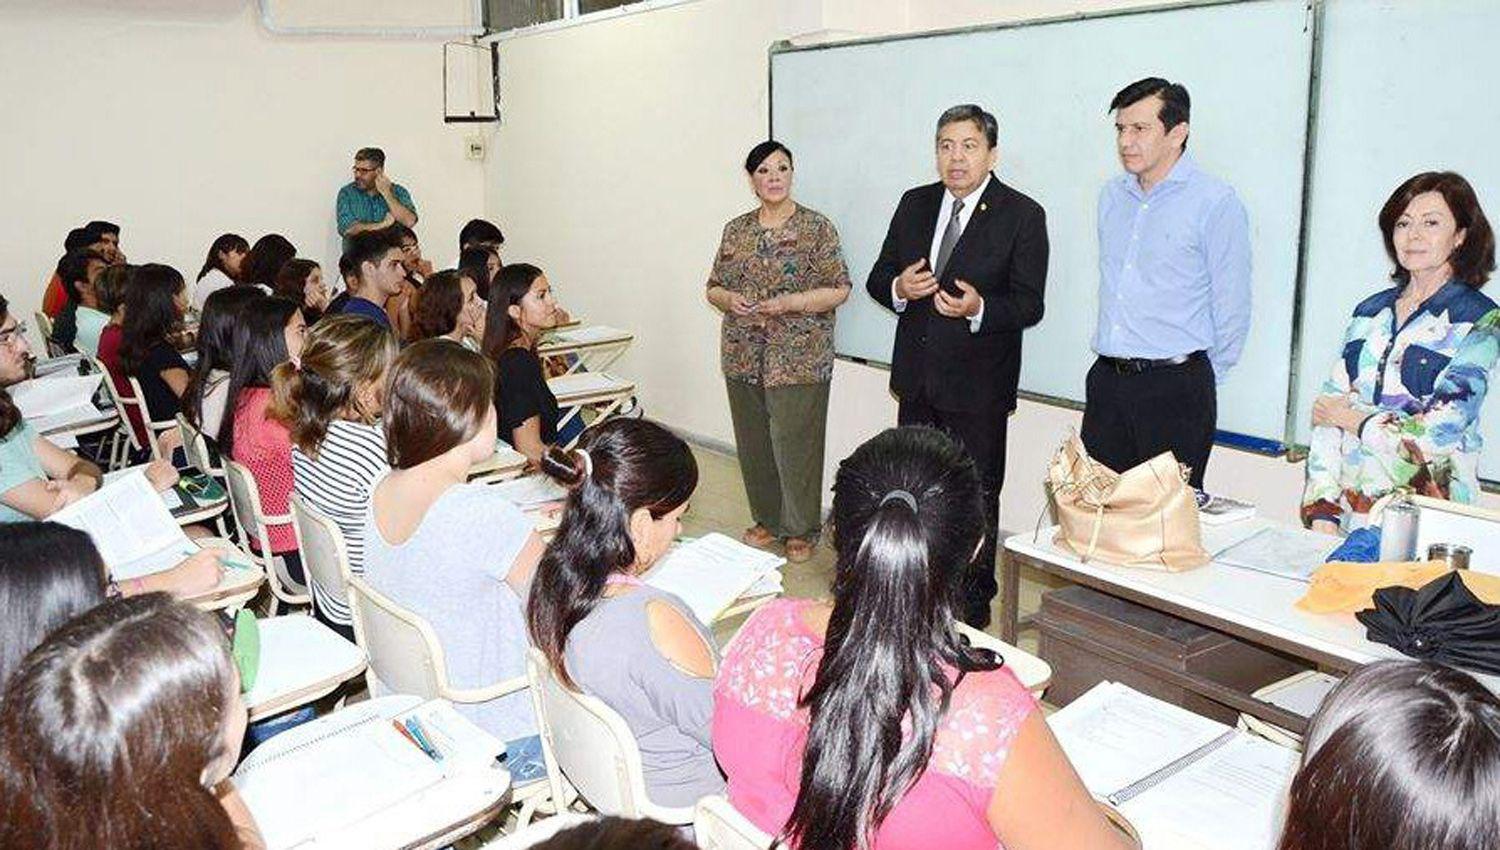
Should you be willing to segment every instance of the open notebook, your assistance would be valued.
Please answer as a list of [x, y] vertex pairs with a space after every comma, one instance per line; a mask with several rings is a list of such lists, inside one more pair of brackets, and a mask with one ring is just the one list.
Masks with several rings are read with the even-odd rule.
[[96, 373], [89, 375], [64, 375], [30, 380], [13, 386], [10, 391], [13, 400], [26, 420], [40, 433], [72, 424], [99, 418], [101, 413], [92, 400], [103, 376]]
[[89, 534], [114, 580], [121, 581], [165, 571], [199, 550], [188, 538], [170, 513], [165, 502], [145, 477], [144, 467], [137, 467], [111, 479], [93, 493], [53, 514], [51, 520], [82, 530]]
[[1279, 835], [1284, 795], [1297, 766], [1296, 752], [1112, 682], [1103, 682], [1048, 718], [1049, 725], [1090, 792], [1113, 805], [1133, 823], [1149, 850], [1273, 850]]
[[702, 623], [710, 626], [720, 613], [753, 588], [769, 588], [770, 593], [780, 586], [779, 569], [786, 561], [783, 557], [748, 546], [719, 533], [710, 533], [695, 540], [677, 545], [642, 577], [647, 584], [672, 593], [682, 599]]
[[[370, 702], [352, 706], [320, 720], [313, 736], [290, 729], [284, 742], [273, 739], [245, 758], [232, 779], [255, 818], [269, 849], [288, 848], [318, 838], [337, 834], [341, 829], [391, 807], [454, 776], [487, 768], [504, 749], [504, 744], [458, 714], [448, 702], [434, 699], [391, 718]], [[413, 717], [419, 720], [422, 731], [438, 757], [430, 756], [410, 737], [397, 730], [395, 723]]]

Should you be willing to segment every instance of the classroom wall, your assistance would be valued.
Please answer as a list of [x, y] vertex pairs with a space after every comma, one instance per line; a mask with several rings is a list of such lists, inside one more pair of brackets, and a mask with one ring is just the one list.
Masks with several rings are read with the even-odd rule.
[[[702, 289], [723, 222], [755, 204], [739, 167], [745, 150], [767, 130], [767, 48], [778, 38], [806, 42], [838, 37], [945, 28], [1126, 6], [1132, 3], [959, 0], [797, 3], [757, 0], [706, 0], [500, 42], [504, 119], [488, 169], [489, 206], [507, 232], [506, 259], [541, 263], [567, 305], [585, 316], [636, 330], [637, 343], [616, 368], [640, 381], [647, 412], [707, 442], [730, 445], [733, 439], [718, 361], [718, 315], [702, 301]], [[1040, 485], [1052, 451], [1081, 418], [1077, 411], [1023, 400], [1009, 424], [1007, 484], [1002, 497], [1002, 527], [1017, 530], [1033, 527], [1046, 504]], [[826, 459], [829, 481], [836, 463], [867, 437], [895, 421], [885, 370], [841, 360], [836, 366], [830, 405]], [[1208, 472], [1209, 487], [1255, 501], [1269, 516], [1294, 520], [1303, 476], [1300, 464], [1220, 448]], [[860, 284], [867, 269], [851, 269]]]
[[[97, 217], [123, 224], [123, 245], [132, 262], [167, 261], [192, 279], [213, 237], [230, 230], [253, 240], [267, 231], [283, 232], [306, 255], [332, 269], [339, 250], [333, 217], [334, 193], [348, 179], [353, 150], [374, 143], [387, 150], [389, 173], [412, 191], [420, 210], [419, 234], [427, 251], [444, 263], [456, 255], [456, 234], [463, 221], [483, 212], [484, 167], [464, 159], [463, 136], [477, 131], [442, 124], [441, 42], [431, 40], [272, 36], [261, 28], [255, 3], [244, 0], [22, 0], [6, 7], [0, 27], [0, 161], [6, 164], [0, 192], [6, 231], [0, 239], [0, 286], [15, 308], [29, 319], [69, 229]], [[272, 9], [288, 24], [380, 23], [386, 11], [429, 4], [433, 24], [458, 23], [462, 0], [381, 0], [383, 7], [345, 3], [342, 18], [329, 0], [304, 8], [299, 0], [277, 0]]]

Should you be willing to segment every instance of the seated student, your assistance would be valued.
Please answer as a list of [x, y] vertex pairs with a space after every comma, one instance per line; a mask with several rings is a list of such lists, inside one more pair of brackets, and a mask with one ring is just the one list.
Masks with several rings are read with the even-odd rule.
[[[503, 234], [499, 227], [492, 222], [482, 219], [471, 219], [461, 229], [459, 233], [459, 247], [460, 253], [472, 248], [492, 249], [495, 253], [498, 267], [499, 252], [505, 241]], [[455, 265], [461, 266], [465, 264], [461, 261]]]
[[476, 277], [476, 281], [482, 282], [479, 288], [483, 292], [488, 292], [502, 267], [500, 256], [497, 248], [486, 246], [478, 246], [462, 249], [457, 267], [463, 269], [479, 271], [483, 272], [482, 277]]
[[712, 637], [677, 596], [645, 585], [638, 577], [665, 553], [680, 530], [680, 520], [699, 478], [696, 463], [686, 443], [654, 421], [619, 418], [589, 430], [577, 451], [549, 450], [543, 468], [570, 489], [558, 532], [538, 567], [527, 608], [531, 638], [563, 681], [600, 699], [622, 715], [639, 742], [648, 796], [659, 806], [691, 806], [699, 797], [723, 791], [724, 783], [711, 750], [712, 683], [717, 656]]
[[345, 253], [350, 269], [344, 276], [350, 287], [350, 297], [339, 307], [339, 312], [365, 316], [389, 327], [391, 323], [385, 309], [388, 300], [400, 292], [405, 273], [401, 260], [401, 252], [389, 230], [360, 232], [348, 240], [349, 248]]
[[549, 282], [541, 270], [534, 265], [519, 263], [503, 267], [488, 294], [483, 351], [496, 365], [497, 377], [496, 401], [500, 436], [534, 464], [538, 464], [547, 446], [559, 440], [557, 428], [560, 412], [536, 351], [542, 333], [555, 325], [557, 310]]
[[797, 847], [842, 850], [868, 846], [889, 850], [936, 847], [1068, 850], [1072, 848], [1126, 848], [1130, 843], [1104, 819], [1051, 734], [1032, 697], [991, 653], [970, 648], [953, 630], [964, 572], [980, 546], [984, 525], [980, 485], [972, 461], [958, 445], [936, 430], [912, 427], [886, 430], [862, 445], [840, 465], [835, 482], [832, 520], [836, 559], [832, 602], [782, 599], [752, 614], [726, 655], [714, 689], [713, 744], [728, 779], [728, 800], [758, 826]]
[[385, 308], [398, 338], [404, 340], [409, 339], [411, 332], [411, 315], [412, 305], [424, 282], [434, 271], [431, 263], [422, 257], [420, 244], [414, 231], [405, 225], [397, 223], [388, 228], [400, 251], [404, 275], [400, 291], [386, 302]]
[[339, 283], [343, 287], [330, 301], [325, 311], [325, 315], [335, 315], [343, 312], [344, 306], [352, 295], [353, 290], [357, 285], [356, 274], [347, 252], [340, 256], [338, 263]]
[[412, 309], [411, 326], [407, 341], [412, 342], [430, 338], [442, 338], [461, 343], [472, 350], [478, 350], [478, 340], [483, 337], [484, 303], [477, 295], [477, 284], [470, 274], [462, 270], [445, 270], [427, 278], [422, 289], [418, 292]]
[[[544, 547], [530, 520], [501, 495], [487, 485], [466, 483], [470, 466], [492, 456], [496, 442], [490, 365], [482, 356], [446, 340], [427, 340], [410, 345], [395, 360], [387, 386], [383, 420], [391, 472], [375, 480], [364, 519], [364, 567], [371, 586], [427, 620], [444, 648], [449, 678], [457, 688], [477, 688], [522, 675], [527, 644], [521, 601]], [[529, 694], [523, 690], [479, 705], [459, 704], [456, 709], [506, 743], [514, 773], [518, 752], [535, 751], [536, 724]], [[535, 778], [535, 767], [521, 769], [520, 778]]]
[[156, 850], [241, 850], [265, 847], [252, 817], [229, 779], [246, 729], [247, 712], [240, 691], [240, 681], [225, 632], [214, 616], [161, 593], [110, 600], [62, 626], [26, 658], [7, 686], [0, 715], [0, 847], [93, 850], [105, 848], [152, 848]]
[[298, 305], [306, 321], [310, 325], [314, 323], [323, 315], [329, 304], [329, 293], [324, 283], [321, 267], [313, 260], [295, 258], [286, 262], [277, 274], [273, 286], [274, 294]]
[[[399, 349], [389, 330], [361, 316], [330, 316], [308, 330], [298, 365], [283, 362], [272, 374], [274, 401], [267, 413], [289, 430], [295, 491], [309, 506], [331, 519], [343, 534], [350, 571], [358, 575], [364, 572], [364, 517], [369, 503], [371, 483], [389, 470], [384, 432], [379, 424], [387, 375]], [[352, 641], [352, 621], [347, 600], [319, 584], [313, 576], [314, 615]]]
[[[100, 254], [110, 264], [123, 264], [125, 259], [118, 246], [119, 227], [107, 222], [96, 221], [70, 231], [65, 238], [63, 253], [67, 254], [77, 250], [92, 250]], [[47, 316], [55, 320], [68, 303], [68, 298], [61, 276], [54, 271], [45, 288], [42, 309]]]
[[[104, 358], [107, 347], [102, 336], [100, 356], [110, 370], [118, 392], [124, 398], [135, 397], [126, 379], [133, 377], [139, 383], [148, 419], [154, 422], [171, 421], [180, 410], [180, 400], [190, 380], [190, 368], [171, 340], [181, 329], [186, 300], [186, 290], [182, 275], [170, 266], [147, 263], [137, 269], [127, 288], [116, 363]], [[140, 421], [132, 421], [143, 441], [149, 437]], [[137, 414], [132, 407], [132, 420]]]
[[1291, 785], [1284, 828], [1277, 850], [1490, 850], [1500, 845], [1500, 699], [1467, 673], [1431, 662], [1395, 659], [1372, 663], [1351, 673], [1324, 699], [1305, 736], [1301, 766]]
[[204, 263], [197, 276], [193, 289], [191, 302], [194, 309], [200, 312], [204, 309], [208, 297], [217, 291], [232, 287], [240, 277], [244, 260], [250, 248], [249, 243], [239, 234], [227, 233], [217, 237], [209, 247]]
[[[256, 483], [265, 515], [288, 515], [293, 482], [290, 436], [287, 427], [267, 413], [272, 402], [271, 377], [277, 367], [290, 361], [296, 363], [304, 344], [306, 325], [296, 304], [281, 298], [271, 297], [252, 301], [240, 309], [234, 329], [231, 364], [224, 414], [216, 439], [220, 454], [246, 466]], [[290, 523], [269, 526], [266, 548], [285, 564], [285, 575], [301, 586], [305, 584], [295, 527]], [[259, 555], [263, 551], [253, 531], [247, 530], [251, 551]]]
[[186, 597], [207, 591], [219, 584], [222, 568], [217, 552], [204, 549], [170, 570], [114, 584], [88, 533], [52, 522], [18, 522], [0, 524], [0, 649], [0, 692], [23, 658], [63, 623], [103, 602], [107, 596], [130, 595], [162, 591]]
[[77, 350], [93, 356], [97, 353], [100, 333], [109, 322], [109, 315], [99, 310], [94, 286], [98, 276], [109, 265], [101, 253], [87, 249], [82, 249], [67, 253], [57, 264], [57, 273], [68, 296], [68, 303], [54, 320], [51, 342], [66, 350]]
[[294, 245], [282, 235], [273, 233], [263, 236], [255, 242], [246, 255], [241, 265], [241, 274], [236, 285], [246, 285], [257, 286], [267, 295], [273, 294], [276, 276], [285, 264], [296, 257], [297, 251]]
[[[182, 412], [188, 421], [211, 441], [215, 440], [222, 426], [232, 364], [234, 330], [244, 306], [265, 296], [257, 287], [227, 287], [214, 292], [204, 302], [199, 325], [197, 347], [198, 359], [182, 402]], [[216, 443], [209, 448], [216, 450]]]

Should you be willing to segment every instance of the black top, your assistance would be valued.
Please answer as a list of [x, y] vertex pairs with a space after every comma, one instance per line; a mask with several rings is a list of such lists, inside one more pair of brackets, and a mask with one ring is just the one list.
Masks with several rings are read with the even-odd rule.
[[143, 361], [133, 374], [140, 385], [150, 419], [156, 422], [171, 421], [180, 410], [180, 399], [161, 378], [161, 372], [175, 368], [190, 372], [190, 368], [179, 352], [166, 342], [160, 342], [148, 351]]
[[540, 435], [544, 444], [555, 442], [559, 410], [557, 401], [546, 382], [541, 362], [536, 353], [524, 347], [510, 347], [500, 354], [497, 365], [497, 382], [496, 399], [499, 436], [508, 443], [512, 442], [513, 430], [535, 415], [540, 418]]

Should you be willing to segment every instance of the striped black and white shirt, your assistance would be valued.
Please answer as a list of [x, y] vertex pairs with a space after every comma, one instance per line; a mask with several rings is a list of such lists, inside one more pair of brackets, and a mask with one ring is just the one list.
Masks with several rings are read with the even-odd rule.
[[[346, 420], [332, 421], [315, 461], [294, 444], [291, 451], [296, 493], [311, 507], [329, 517], [343, 533], [351, 573], [362, 574], [364, 570], [364, 515], [371, 498], [371, 483], [388, 470], [384, 432], [379, 425], [368, 425]], [[353, 624], [347, 600], [335, 597], [314, 580], [311, 584], [316, 606], [330, 621], [345, 625]]]

